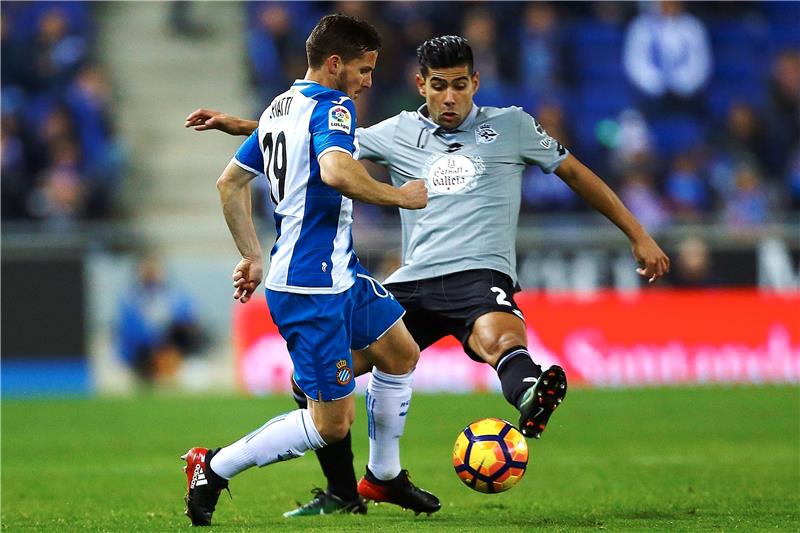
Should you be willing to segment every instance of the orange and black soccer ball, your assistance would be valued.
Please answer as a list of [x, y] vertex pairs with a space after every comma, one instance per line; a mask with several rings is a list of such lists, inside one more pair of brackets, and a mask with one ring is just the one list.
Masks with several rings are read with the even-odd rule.
[[496, 418], [484, 418], [471, 423], [457, 437], [453, 451], [453, 465], [458, 476], [465, 484], [474, 490], [484, 493], [498, 493], [508, 490], [516, 485], [524, 475], [528, 460], [528, 448], [524, 436], [509, 422]]

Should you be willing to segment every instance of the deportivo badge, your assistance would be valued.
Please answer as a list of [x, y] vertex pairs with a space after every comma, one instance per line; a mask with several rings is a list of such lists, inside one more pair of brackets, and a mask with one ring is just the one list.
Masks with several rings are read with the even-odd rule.
[[489, 144], [495, 141], [499, 134], [492, 128], [490, 124], [482, 124], [475, 130], [476, 142], [480, 144]]
[[336, 380], [339, 385], [346, 385], [352, 380], [353, 374], [351, 368], [347, 364], [347, 360], [341, 359], [336, 364], [337, 369], [336, 376]]

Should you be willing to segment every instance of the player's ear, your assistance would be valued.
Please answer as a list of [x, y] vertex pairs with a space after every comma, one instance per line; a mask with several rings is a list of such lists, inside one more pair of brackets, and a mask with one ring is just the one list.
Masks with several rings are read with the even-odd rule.
[[477, 93], [478, 90], [480, 85], [480, 77], [479, 72], [475, 71], [472, 76], [473, 89], [473, 93]]
[[425, 79], [420, 73], [416, 73], [416, 83], [418, 90], [419, 94], [424, 97], [426, 97], [426, 90]]
[[343, 64], [341, 57], [335, 54], [328, 57], [325, 61], [325, 66], [329, 74], [333, 75], [337, 75], [339, 71]]

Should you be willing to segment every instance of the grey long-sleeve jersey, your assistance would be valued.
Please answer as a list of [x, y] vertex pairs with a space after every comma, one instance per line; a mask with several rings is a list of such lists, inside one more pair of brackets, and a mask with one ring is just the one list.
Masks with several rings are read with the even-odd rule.
[[414, 112], [403, 112], [369, 128], [357, 130], [357, 158], [373, 161], [388, 168], [393, 184], [398, 187], [410, 180], [426, 179], [429, 196], [427, 208], [420, 210], [400, 210], [402, 226], [402, 266], [387, 279], [387, 283], [419, 280], [472, 269], [493, 269], [509, 275], [517, 283], [515, 243], [521, 196], [521, 176], [527, 165], [537, 165], [550, 174], [567, 156], [568, 152], [560, 143], [548, 135], [535, 119], [518, 107], [500, 108], [473, 105], [470, 114], [456, 130], [445, 130], [427, 118], [425, 106]]

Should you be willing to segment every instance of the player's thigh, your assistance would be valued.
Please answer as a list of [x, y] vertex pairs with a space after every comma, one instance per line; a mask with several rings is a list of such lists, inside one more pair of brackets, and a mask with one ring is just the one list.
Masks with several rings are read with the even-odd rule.
[[495, 365], [499, 356], [510, 347], [527, 345], [524, 317], [514, 299], [515, 285], [508, 275], [489, 269], [481, 269], [448, 276], [443, 280], [443, 292], [449, 307], [451, 318], [460, 322], [453, 327], [453, 333], [461, 342], [466, 353], [474, 360]]
[[424, 285], [415, 281], [394, 283], [385, 286], [405, 309], [406, 313], [403, 317], [403, 321], [412, 337], [422, 351], [439, 340], [451, 334], [453, 322], [447, 315], [425, 307], [426, 293]]
[[411, 336], [402, 320], [393, 325], [382, 337], [365, 349], [361, 351], [369, 363], [385, 373], [397, 375], [407, 373], [414, 369], [419, 358], [419, 347]]
[[[435, 313], [427, 312], [417, 309], [409, 309], [402, 319], [402, 323], [406, 328], [414, 342], [418, 345], [420, 352], [437, 341], [450, 334], [452, 327], [447, 320], [439, 316]], [[382, 357], [383, 342], [376, 347], [373, 343], [373, 355], [368, 355], [365, 350], [353, 351], [353, 358], [354, 370], [357, 376], [371, 371], [373, 366], [372, 360], [375, 356], [374, 353], [378, 353], [377, 357]], [[391, 346], [388, 350], [395, 349]]]
[[267, 299], [273, 320], [286, 343], [294, 366], [294, 380], [300, 390], [311, 400], [333, 401], [343, 398], [353, 393], [355, 385], [350, 347], [351, 342], [350, 323], [342, 318], [352, 315], [353, 301], [347, 292], [334, 295], [323, 294], [319, 295], [298, 294], [267, 290]]

